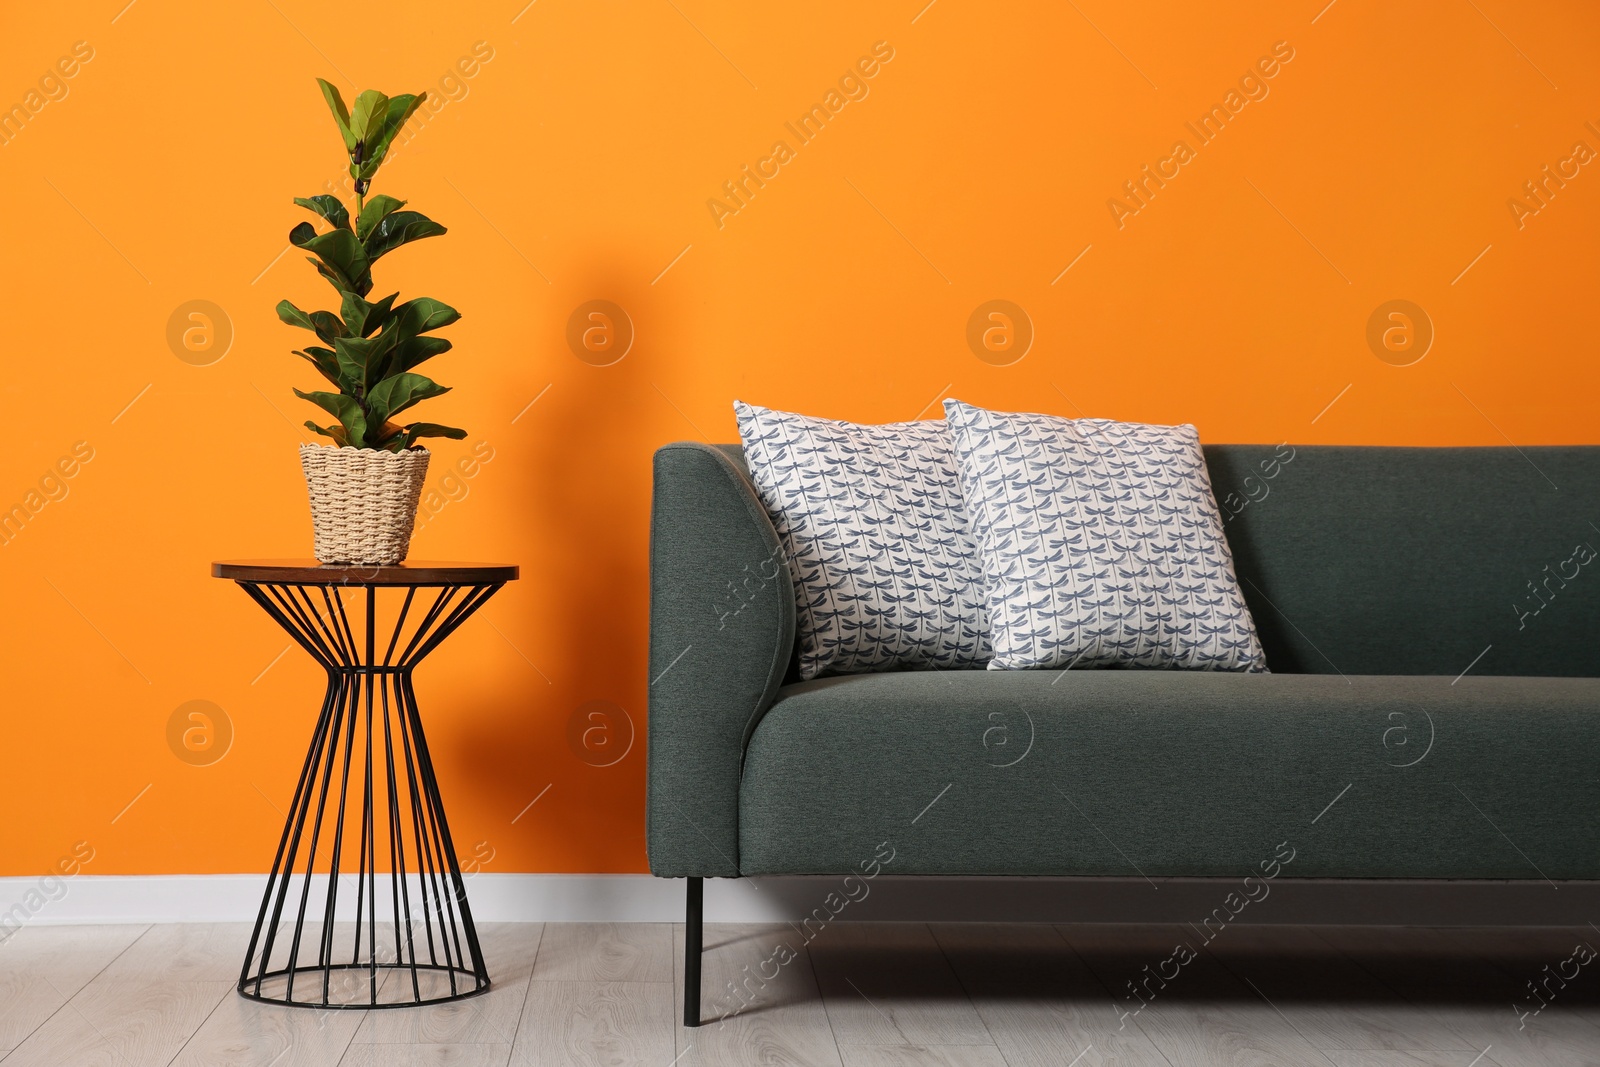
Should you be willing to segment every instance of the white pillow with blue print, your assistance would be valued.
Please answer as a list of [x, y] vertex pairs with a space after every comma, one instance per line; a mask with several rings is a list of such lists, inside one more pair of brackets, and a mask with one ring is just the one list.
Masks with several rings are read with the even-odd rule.
[[994, 655], [988, 669], [1057, 668], [1121, 666], [1262, 672], [1267, 670], [1250, 612], [1242, 596], [1195, 428], [986, 411], [953, 399], [944, 404], [960, 464], [962, 496], [980, 548]]
[[948, 428], [943, 420], [877, 425], [861, 425], [776, 411], [735, 401], [734, 406], [751, 478], [780, 538], [794, 584], [796, 601], [800, 677], [918, 668], [952, 669], [981, 667], [990, 659], [980, 563], [962, 505], [959, 471]]

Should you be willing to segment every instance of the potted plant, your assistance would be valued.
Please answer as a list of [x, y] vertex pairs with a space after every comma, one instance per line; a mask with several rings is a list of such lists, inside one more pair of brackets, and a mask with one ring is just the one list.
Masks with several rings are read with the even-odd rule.
[[430, 453], [415, 442], [427, 437], [465, 438], [465, 430], [399, 418], [414, 405], [449, 390], [414, 371], [421, 363], [452, 348], [451, 341], [430, 334], [460, 318], [455, 308], [425, 296], [397, 303], [398, 292], [369, 303], [373, 266], [381, 257], [413, 241], [446, 233], [446, 228], [386, 194], [366, 195], [396, 135], [427, 94], [390, 97], [372, 90], [362, 92], [348, 110], [336, 86], [318, 79], [347, 151], [356, 198], [354, 219], [340, 198], [327, 194], [293, 200], [327, 224], [323, 231], [304, 221], [290, 231], [289, 243], [312, 254], [308, 260], [339, 295], [339, 311], [303, 311], [286, 299], [276, 306], [284, 323], [311, 331], [319, 342], [293, 352], [310, 363], [335, 389], [328, 391], [293, 391], [338, 420], [327, 427], [309, 419], [305, 426], [333, 441], [333, 445], [304, 444], [299, 448], [313, 515], [316, 557], [322, 562], [392, 564], [405, 559]]

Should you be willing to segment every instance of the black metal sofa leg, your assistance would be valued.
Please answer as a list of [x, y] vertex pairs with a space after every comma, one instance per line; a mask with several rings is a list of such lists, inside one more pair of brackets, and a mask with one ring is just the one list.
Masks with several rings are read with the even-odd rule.
[[698, 1027], [700, 1023], [701, 968], [703, 901], [703, 880], [699, 877], [690, 877], [687, 881], [684, 976], [684, 1016], [683, 1023], [685, 1027]]

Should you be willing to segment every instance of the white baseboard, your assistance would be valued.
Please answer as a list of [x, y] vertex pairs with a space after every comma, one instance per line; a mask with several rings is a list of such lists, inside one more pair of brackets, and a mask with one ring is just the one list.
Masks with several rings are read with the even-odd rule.
[[[19, 904], [30, 923], [61, 924], [199, 922], [254, 922], [266, 887], [266, 874], [229, 875], [81, 875], [45, 886], [38, 878], [0, 878], [0, 922], [15, 922]], [[637, 875], [501, 874], [483, 873], [467, 877], [467, 889], [475, 918], [480, 922], [571, 921], [660, 922], [683, 920], [684, 883]], [[709, 897], [726, 905], [733, 921], [762, 921], [772, 916], [754, 911], [739, 899], [752, 894], [726, 891]], [[340, 917], [355, 898], [353, 881], [340, 891]], [[321, 903], [325, 878], [314, 879], [311, 900]], [[293, 883], [294, 899], [299, 899], [299, 881]]]
[[[1182, 922], [1202, 920], [1237, 885], [1235, 879], [1157, 879], [1161, 892], [1144, 879], [882, 877], [870, 881], [868, 895], [841, 908], [839, 920], [1011, 922]], [[1548, 882], [1386, 882], [1284, 878], [1275, 881], [1269, 897], [1243, 911], [1239, 921], [1270, 923], [1352, 923], [1437, 925], [1581, 925], [1600, 912], [1600, 882], [1562, 882], [1560, 893]], [[260, 906], [265, 874], [230, 875], [80, 876], [48, 883], [38, 878], [0, 877], [0, 933], [21, 924], [253, 922]], [[479, 874], [466, 879], [473, 912], [478, 922], [682, 922], [685, 881], [638, 874]], [[708, 922], [800, 921], [841, 886], [839, 877], [772, 877], [705, 881], [705, 917]], [[341, 911], [354, 894], [341, 891]]]

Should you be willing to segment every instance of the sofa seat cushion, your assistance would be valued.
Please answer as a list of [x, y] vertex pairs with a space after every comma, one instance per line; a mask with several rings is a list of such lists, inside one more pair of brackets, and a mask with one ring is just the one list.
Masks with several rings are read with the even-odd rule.
[[1058, 672], [915, 672], [822, 679], [786, 686], [749, 737], [740, 789], [738, 866], [744, 875], [856, 872], [886, 841], [895, 851], [887, 873], [944, 875], [1261, 876], [1263, 864], [1292, 851], [1293, 859], [1273, 872], [1281, 877], [1553, 879], [1600, 878], [1600, 678], [1289, 675], [1105, 670]]

